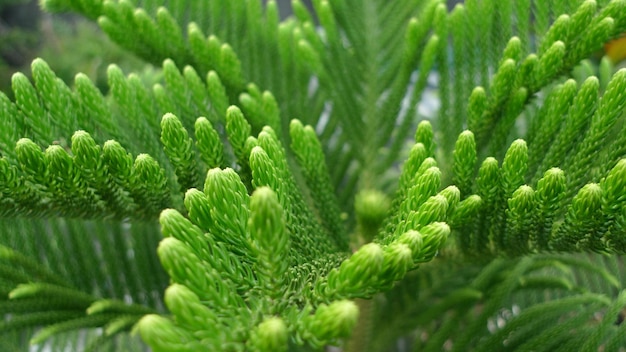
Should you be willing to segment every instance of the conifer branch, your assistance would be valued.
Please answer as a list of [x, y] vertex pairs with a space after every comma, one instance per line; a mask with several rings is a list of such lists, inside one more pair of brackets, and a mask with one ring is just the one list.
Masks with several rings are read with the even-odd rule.
[[[619, 255], [626, 252], [625, 70], [616, 70], [606, 59], [597, 65], [584, 61], [608, 41], [626, 32], [626, 1], [467, 1], [448, 13], [443, 1], [314, 1], [312, 12], [299, 1], [293, 1], [293, 16], [281, 21], [275, 1], [181, 1], [45, 0], [41, 6], [52, 11], [75, 11], [95, 21], [119, 45], [162, 69], [162, 80], [148, 88], [137, 73], [125, 74], [115, 63], [107, 69], [109, 91], [105, 97], [85, 74], [77, 74], [70, 89], [41, 58], [31, 64], [32, 80], [20, 72], [12, 77], [13, 98], [0, 92], [0, 313], [0, 334], [19, 334], [38, 327], [32, 345], [63, 338], [63, 333], [97, 327], [102, 332], [80, 347], [97, 349], [102, 342], [118, 341], [132, 329], [154, 351], [234, 350], [255, 351], [320, 350], [331, 344], [353, 349], [363, 345], [348, 340], [355, 329], [369, 332], [367, 351], [380, 351], [407, 333], [421, 338], [405, 340], [418, 350], [488, 351], [616, 348], [624, 343], [623, 326], [614, 324], [625, 301]], [[425, 94], [437, 90], [438, 110], [421, 117]]]

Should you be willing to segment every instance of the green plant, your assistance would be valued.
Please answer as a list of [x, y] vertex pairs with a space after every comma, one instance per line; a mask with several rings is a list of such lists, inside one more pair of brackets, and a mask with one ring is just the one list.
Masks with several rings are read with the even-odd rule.
[[[449, 12], [442, 1], [316, 0], [314, 15], [298, 1], [293, 1], [294, 16], [280, 22], [275, 1], [174, 1], [48, 0], [41, 3], [49, 11], [75, 11], [96, 21], [112, 40], [148, 62], [162, 66], [164, 80], [150, 88], [112, 64], [108, 70], [109, 94], [103, 97], [86, 75], [78, 74], [70, 89], [41, 58], [32, 63], [33, 84], [22, 73], [12, 76], [14, 102], [0, 93], [0, 211], [2, 215], [0, 261], [1, 348], [17, 349], [27, 341], [42, 348], [142, 350], [138, 337], [155, 351], [260, 351], [317, 350], [334, 343], [349, 351], [386, 351], [400, 343], [415, 351], [620, 351], [626, 343], [622, 310], [626, 304], [626, 275], [620, 254], [626, 251], [626, 124], [626, 70], [615, 71], [608, 59], [595, 65], [586, 60], [606, 42], [626, 31], [626, 1], [470, 0]], [[420, 116], [418, 106], [430, 78], [437, 76], [439, 110], [429, 121]]]

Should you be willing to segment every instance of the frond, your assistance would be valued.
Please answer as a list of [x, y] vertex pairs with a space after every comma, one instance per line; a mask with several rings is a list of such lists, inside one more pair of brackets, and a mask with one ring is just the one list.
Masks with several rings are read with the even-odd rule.
[[[438, 260], [415, 272], [413, 280], [407, 280], [381, 297], [374, 321], [379, 323], [372, 328], [378, 333], [369, 351], [381, 351], [392, 341], [403, 335], [403, 341], [416, 350], [437, 351], [446, 348], [453, 350], [500, 351], [534, 350], [543, 351], [578, 349], [587, 342], [589, 346], [616, 346], [623, 342], [623, 327], [618, 323], [619, 311], [623, 306], [623, 271], [618, 266], [621, 260], [597, 255], [588, 256], [572, 255], [539, 255], [517, 260], [498, 259], [485, 266], [481, 264], [468, 265], [454, 260], [450, 263]], [[455, 272], [451, 276], [449, 264]]]

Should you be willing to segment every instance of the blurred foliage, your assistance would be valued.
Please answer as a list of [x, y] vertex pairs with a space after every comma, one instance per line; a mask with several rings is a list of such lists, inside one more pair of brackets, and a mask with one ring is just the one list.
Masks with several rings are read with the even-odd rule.
[[4, 91], [9, 91], [12, 74], [20, 69], [22, 63], [27, 62], [35, 56], [33, 48], [38, 46], [38, 34], [31, 31], [19, 29], [13, 29], [6, 32], [0, 32], [0, 88]]
[[37, 24], [41, 15], [37, 7], [36, 2], [23, 0], [0, 0], [0, 89], [7, 91], [10, 86], [10, 79], [12, 74], [22, 68], [22, 65], [31, 61], [36, 56], [36, 50], [39, 46], [39, 39], [40, 35], [37, 30]]
[[0, 10], [2, 10], [6, 7], [11, 5], [27, 3], [29, 1], [23, 0], [0, 0]]
[[85, 73], [104, 94], [108, 90], [106, 70], [109, 64], [115, 63], [124, 71], [134, 71], [150, 86], [160, 78], [160, 70], [148, 65], [142, 60], [130, 54], [112, 42], [100, 30], [95, 24], [82, 19], [76, 20], [72, 18], [65, 20], [57, 16], [49, 16], [43, 20], [42, 33], [45, 39], [38, 56], [45, 60], [61, 79], [69, 85], [74, 81], [74, 75], [78, 72]]
[[0, 90], [11, 94], [11, 77], [16, 72], [29, 71], [28, 67], [35, 56], [43, 58], [63, 81], [70, 86], [74, 80], [74, 76], [78, 71], [86, 74], [102, 92], [106, 93], [108, 89], [106, 71], [109, 64], [114, 63], [125, 71], [136, 72], [149, 87], [161, 78], [160, 69], [154, 67], [117, 46], [93, 23], [73, 15], [49, 15], [41, 12], [36, 1], [12, 0], [0, 0]]

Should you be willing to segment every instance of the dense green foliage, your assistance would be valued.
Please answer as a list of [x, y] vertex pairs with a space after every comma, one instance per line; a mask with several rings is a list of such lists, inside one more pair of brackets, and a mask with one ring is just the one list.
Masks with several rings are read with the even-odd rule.
[[[29, 343], [42, 349], [117, 350], [191, 351], [279, 351], [318, 350], [338, 344], [346, 351], [573, 351], [617, 351], [626, 344], [622, 311], [626, 304], [626, 275], [620, 255], [626, 252], [626, 74], [607, 60], [589, 61], [606, 42], [626, 32], [626, 0], [499, 1], [469, 0], [449, 11], [441, 0], [315, 0], [313, 13], [297, 0], [293, 1], [294, 16], [281, 21], [275, 1], [262, 1], [44, 0], [41, 5], [48, 11], [73, 11], [95, 21], [115, 43], [162, 70], [162, 80], [149, 87], [135, 72], [127, 75], [114, 63], [107, 70], [108, 92], [105, 96], [84, 73], [67, 86], [42, 58], [32, 61], [32, 80], [19, 72], [12, 77], [12, 97], [0, 92], [0, 337], [1, 350], [27, 350]], [[439, 103], [436, 114], [419, 110], [435, 100]]]

